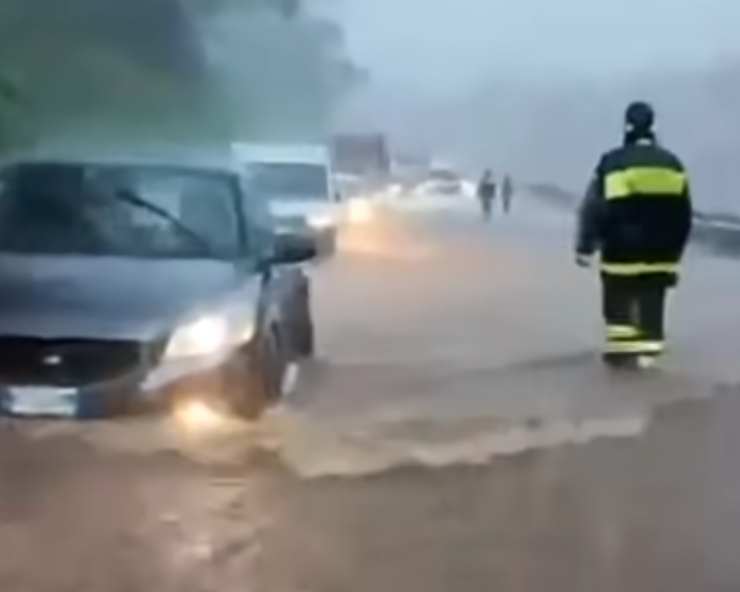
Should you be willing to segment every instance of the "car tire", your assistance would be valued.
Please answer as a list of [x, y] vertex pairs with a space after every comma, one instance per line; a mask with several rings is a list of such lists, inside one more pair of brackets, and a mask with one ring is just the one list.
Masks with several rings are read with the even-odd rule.
[[315, 351], [315, 331], [311, 313], [311, 300], [310, 285], [307, 278], [304, 276], [300, 285], [297, 290], [297, 297], [292, 307], [293, 311], [290, 324], [292, 353], [294, 357], [292, 361], [296, 358], [308, 358], [313, 356]]
[[300, 358], [308, 358], [313, 356], [315, 352], [315, 330], [311, 315], [310, 296], [307, 286], [302, 294], [298, 309], [297, 320], [295, 326], [294, 341], [295, 353]]
[[308, 358], [313, 357], [315, 350], [315, 332], [313, 324], [309, 318], [301, 322], [301, 324], [296, 335], [296, 352], [300, 358]]
[[238, 415], [249, 420], [254, 420], [260, 417], [269, 404], [280, 399], [282, 394], [282, 380], [284, 365], [280, 357], [280, 351], [277, 338], [274, 334], [264, 338], [247, 354], [243, 364], [238, 384], [233, 385], [232, 409]]
[[287, 364], [287, 353], [282, 344], [286, 343], [276, 327], [272, 329], [270, 338], [265, 341], [266, 345], [265, 356], [263, 362], [264, 372], [268, 385], [266, 392], [268, 402], [275, 402], [280, 400], [283, 395], [283, 381]]

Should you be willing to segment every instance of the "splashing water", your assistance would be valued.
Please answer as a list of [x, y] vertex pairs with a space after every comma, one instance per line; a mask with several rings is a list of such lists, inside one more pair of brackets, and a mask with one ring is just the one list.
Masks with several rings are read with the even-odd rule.
[[186, 430], [173, 418], [156, 418], [86, 424], [52, 423], [31, 424], [23, 429], [32, 438], [77, 437], [97, 448], [120, 453], [145, 455], [167, 452], [175, 452], [192, 461], [212, 465], [241, 465], [258, 453], [268, 453], [275, 456], [291, 471], [304, 478], [331, 476], [358, 476], [378, 473], [402, 466], [423, 466], [437, 468], [461, 464], [477, 465], [487, 463], [497, 456], [517, 454], [532, 450], [570, 444], [584, 444], [601, 437], [620, 438], [636, 437], [645, 431], [649, 423], [649, 417], [638, 415], [578, 420], [531, 420], [519, 422], [492, 417], [467, 417], [454, 420], [430, 417], [414, 417], [389, 411], [364, 421], [319, 419], [287, 406], [280, 406], [269, 412], [257, 424], [224, 417], [218, 425], [209, 422], [202, 431]]

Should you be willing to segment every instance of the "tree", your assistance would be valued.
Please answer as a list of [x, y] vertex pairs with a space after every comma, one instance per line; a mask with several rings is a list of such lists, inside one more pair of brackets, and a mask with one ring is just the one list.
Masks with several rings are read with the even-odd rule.
[[0, 71], [8, 72], [23, 90], [27, 117], [14, 118], [11, 127], [23, 128], [27, 134], [42, 141], [59, 136], [103, 135], [108, 130], [133, 136], [148, 134], [154, 129], [166, 135], [172, 135], [185, 116], [203, 108], [204, 99], [205, 61], [195, 27], [178, 0], [132, 0], [122, 3], [111, 0], [66, 0], [62, 3], [43, 0], [4, 0], [0, 15]]
[[16, 86], [6, 78], [0, 75], [0, 99], [11, 102], [15, 102], [18, 98], [18, 94]]
[[[15, 84], [0, 83], [0, 148], [19, 136], [41, 142], [202, 142], [209, 139], [222, 143], [237, 135], [270, 134], [291, 130], [298, 134], [317, 133], [335, 97], [350, 81], [352, 69], [343, 53], [343, 32], [331, 23], [311, 18], [298, 0], [67, 0], [1, 0], [0, 5], [0, 72]], [[12, 114], [7, 109], [18, 91], [24, 96]]]

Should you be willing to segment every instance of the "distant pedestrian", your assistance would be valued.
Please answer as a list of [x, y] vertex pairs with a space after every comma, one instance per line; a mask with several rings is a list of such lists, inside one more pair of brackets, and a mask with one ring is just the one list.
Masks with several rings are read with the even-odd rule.
[[493, 178], [493, 172], [488, 168], [484, 173], [478, 185], [477, 194], [481, 204], [481, 208], [483, 217], [486, 221], [490, 219], [492, 211], [492, 204], [496, 194], [496, 184]]
[[514, 189], [513, 184], [511, 177], [507, 174], [504, 178], [502, 184], [502, 200], [503, 210], [505, 214], [508, 214], [511, 208]]

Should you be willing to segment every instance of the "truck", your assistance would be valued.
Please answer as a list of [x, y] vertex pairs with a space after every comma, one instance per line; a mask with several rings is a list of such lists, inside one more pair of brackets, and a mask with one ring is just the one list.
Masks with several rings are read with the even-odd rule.
[[343, 133], [334, 135], [332, 142], [332, 154], [335, 172], [346, 177], [351, 176], [358, 178], [368, 189], [377, 187], [388, 182], [391, 174], [391, 158], [386, 137], [383, 133]]

